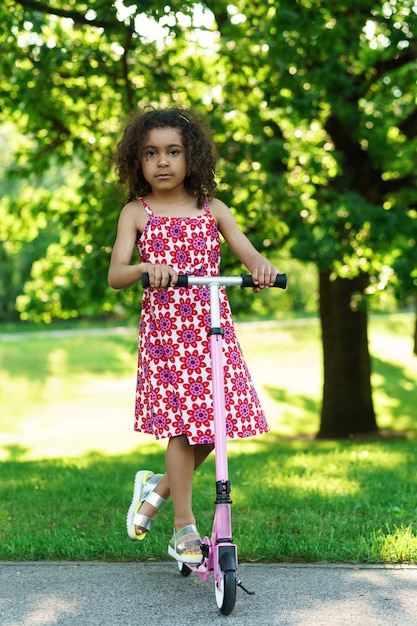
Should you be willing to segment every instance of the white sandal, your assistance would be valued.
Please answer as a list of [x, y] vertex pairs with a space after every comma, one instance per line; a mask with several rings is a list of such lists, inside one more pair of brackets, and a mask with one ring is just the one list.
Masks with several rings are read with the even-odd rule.
[[176, 532], [174, 528], [173, 536], [168, 547], [168, 554], [179, 562], [197, 565], [201, 563], [203, 559], [202, 553], [198, 554], [187, 552], [187, 548], [196, 547], [201, 547], [202, 543], [200, 538], [181, 542], [182, 539], [190, 535], [199, 535], [198, 531], [195, 525], [188, 525]]
[[[139, 513], [140, 508], [143, 502], [147, 502], [158, 511], [165, 504], [166, 500], [154, 492], [155, 487], [159, 482], [163, 475], [161, 474], [154, 474], [148, 470], [143, 470], [136, 473], [134, 487], [133, 498], [127, 514], [126, 522], [127, 532], [130, 539], [134, 541], [140, 541], [145, 538], [147, 533], [151, 528], [153, 518]], [[140, 534], [136, 533], [136, 526], [146, 529]]]

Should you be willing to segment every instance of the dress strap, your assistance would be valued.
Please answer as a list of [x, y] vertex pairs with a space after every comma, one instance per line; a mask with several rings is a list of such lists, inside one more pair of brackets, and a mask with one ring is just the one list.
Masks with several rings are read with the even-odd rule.
[[146, 211], [150, 216], [153, 215], [153, 214], [149, 206], [144, 200], [141, 196], [139, 199], [139, 200], [145, 209]]
[[[151, 216], [153, 216], [152, 210], [142, 197], [140, 197], [139, 200], [145, 209], [147, 213]], [[203, 206], [205, 213], [207, 213], [211, 214], [211, 212], [209, 207], [209, 203], [207, 197], [204, 198]]]

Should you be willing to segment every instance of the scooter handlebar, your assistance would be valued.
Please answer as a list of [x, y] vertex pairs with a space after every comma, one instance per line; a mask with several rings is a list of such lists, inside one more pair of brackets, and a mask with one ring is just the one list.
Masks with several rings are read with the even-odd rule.
[[[187, 274], [179, 274], [175, 288], [186, 288], [191, 284], [195, 284], [206, 285], [210, 284], [210, 278], [212, 278], [218, 283], [227, 286], [237, 285], [243, 288], [249, 287], [252, 288], [258, 286], [254, 283], [251, 275], [241, 274], [241, 276], [225, 277], [199, 277], [191, 276]], [[285, 289], [287, 285], [287, 278], [286, 274], [277, 274], [273, 287]], [[142, 273], [142, 286], [145, 288], [150, 288], [149, 273]]]

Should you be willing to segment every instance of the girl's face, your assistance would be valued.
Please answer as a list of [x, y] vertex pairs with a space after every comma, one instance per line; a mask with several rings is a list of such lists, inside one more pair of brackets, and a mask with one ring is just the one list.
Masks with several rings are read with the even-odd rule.
[[181, 135], [178, 129], [171, 127], [153, 128], [148, 134], [145, 140], [141, 156], [141, 166], [143, 174], [146, 180], [150, 185], [153, 191], [157, 190], [164, 191], [172, 191], [182, 186], [187, 172], [186, 154]]

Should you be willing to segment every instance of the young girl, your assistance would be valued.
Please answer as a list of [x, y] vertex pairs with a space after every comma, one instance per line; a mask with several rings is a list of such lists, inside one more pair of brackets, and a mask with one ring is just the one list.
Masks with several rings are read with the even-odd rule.
[[[207, 288], [195, 287], [175, 289], [178, 273], [201, 275], [220, 275], [220, 233], [251, 274], [257, 286], [256, 292], [273, 285], [278, 270], [256, 250], [238, 227], [232, 213], [223, 202], [213, 196], [216, 188], [214, 147], [204, 123], [191, 111], [173, 108], [133, 114], [118, 145], [115, 164], [120, 183], [128, 183], [128, 202], [122, 209], [109, 269], [109, 285], [116, 289], [127, 288], [140, 281], [144, 271], [149, 274], [150, 288], [144, 290], [140, 323], [135, 422], [135, 430], [168, 439], [165, 474], [155, 474], [145, 469], [136, 474], [132, 503], [127, 514], [127, 531], [131, 540], [142, 540], [150, 529], [153, 517], [171, 494], [174, 510], [174, 532], [168, 548], [169, 554], [180, 562], [195, 564], [202, 560], [201, 542], [192, 508], [193, 471], [201, 465], [214, 447], [212, 394], [208, 331], [209, 327], [209, 292]], [[224, 343], [225, 394], [228, 438], [241, 438], [269, 431], [236, 337], [226, 292], [221, 289], [221, 307]], [[140, 263], [131, 263], [134, 246], [138, 251]]]

